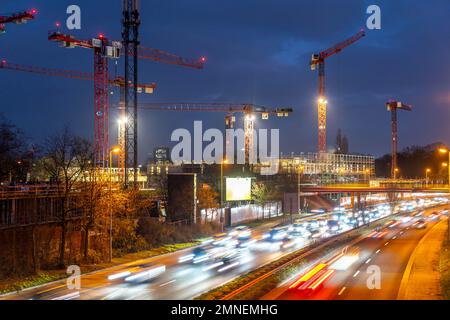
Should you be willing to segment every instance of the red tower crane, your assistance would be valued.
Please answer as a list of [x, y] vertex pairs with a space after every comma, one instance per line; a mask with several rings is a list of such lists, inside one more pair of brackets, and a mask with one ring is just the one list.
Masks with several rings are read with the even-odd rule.
[[400, 110], [411, 111], [413, 110], [412, 106], [404, 104], [400, 102], [394, 100], [390, 100], [390, 101], [386, 103], [387, 110], [391, 112], [391, 120], [392, 142], [392, 150], [391, 173], [392, 179], [396, 179], [398, 171], [399, 171], [397, 158], [398, 152], [398, 122], [397, 111]]
[[[77, 71], [61, 69], [53, 68], [40, 67], [18, 64], [9, 62], [5, 59], [0, 61], [0, 69], [4, 69], [8, 70], [32, 73], [50, 76], [68, 78], [90, 81], [94, 81], [94, 74], [86, 72]], [[157, 86], [154, 82], [150, 84], [138, 84], [138, 93], [144, 93], [151, 94]], [[107, 80], [110, 86], [121, 87], [119, 88], [125, 87], [125, 83], [123, 77], [115, 77], [117, 78]]]
[[[122, 49], [122, 43], [118, 41], [110, 41], [102, 35], [91, 40], [80, 40], [72, 36], [55, 31], [50, 33], [49, 40], [61, 43], [62, 47], [69, 48], [80, 47], [94, 50], [94, 104], [95, 110], [94, 117], [94, 144], [96, 161], [100, 167], [105, 167], [108, 160], [109, 150], [109, 129], [108, 125], [109, 111], [108, 93], [107, 89], [108, 69], [108, 59], [116, 59], [123, 55], [128, 58], [133, 53]], [[147, 59], [168, 64], [173, 64], [198, 69], [202, 69], [206, 59], [202, 58], [196, 60], [183, 58], [157, 49], [139, 47], [138, 53], [138, 57], [142, 59]], [[121, 95], [123, 103], [126, 105], [128, 96], [127, 91], [134, 88], [134, 82], [129, 77], [122, 80], [130, 85], [122, 87]], [[126, 173], [129, 166], [127, 166], [127, 153], [129, 149], [125, 140], [123, 144], [123, 150], [119, 156], [119, 160]], [[134, 115], [131, 119], [125, 108], [121, 112], [120, 119], [124, 125], [125, 133], [130, 127], [130, 123], [133, 123]], [[136, 85], [136, 92], [139, 93], [139, 85]], [[125, 174], [125, 180], [128, 180], [128, 174]], [[131, 154], [135, 154], [134, 150]]]
[[[0, 69], [4, 69], [8, 70], [32, 73], [50, 76], [76, 79], [88, 81], [94, 81], [95, 77], [94, 74], [85, 72], [75, 71], [60, 69], [31, 66], [24, 65], [6, 62], [8, 61], [4, 59], [0, 63]], [[115, 77], [117, 78], [107, 80], [110, 86], [120, 87], [120, 104], [123, 105], [124, 98], [124, 94], [125, 82], [123, 77]], [[137, 87], [138, 93], [152, 94], [156, 86], [155, 82], [150, 84], [138, 84]], [[119, 166], [123, 171], [124, 165], [124, 154], [121, 149], [119, 156]], [[119, 124], [119, 131], [123, 129], [121, 127]], [[123, 146], [121, 143], [121, 147]]]
[[326, 153], [327, 137], [327, 105], [328, 103], [325, 94], [325, 60], [330, 57], [340, 52], [345, 48], [351, 45], [359, 40], [365, 36], [365, 31], [361, 30], [360, 32], [348, 39], [318, 54], [314, 54], [310, 64], [311, 70], [315, 71], [318, 67], [319, 71], [319, 87], [318, 110], [318, 153]]
[[251, 150], [254, 150], [254, 128], [255, 114], [261, 114], [263, 120], [267, 120], [270, 114], [274, 114], [279, 117], [286, 117], [293, 112], [293, 108], [272, 108], [251, 104], [218, 103], [214, 102], [210, 103], [206, 102], [194, 103], [149, 103], [139, 104], [139, 109], [166, 111], [193, 112], [222, 112], [227, 114], [225, 118], [225, 129], [234, 129], [235, 125], [235, 120], [234, 113], [244, 113], [244, 133], [245, 139], [244, 156], [246, 165], [250, 165], [250, 160]]
[[23, 24], [29, 22], [27, 21], [35, 19], [35, 15], [39, 12], [35, 9], [32, 9], [27, 11], [23, 11], [7, 15], [1, 15], [0, 13], [0, 33], [5, 33], [6, 31], [6, 24], [9, 23]]
[[94, 54], [94, 159], [96, 164], [101, 168], [105, 168], [107, 164], [109, 156], [109, 114], [108, 91], [109, 80], [108, 65], [108, 59], [116, 59], [120, 58], [120, 50], [123, 45], [119, 42], [110, 41], [101, 34], [96, 38], [89, 40], [78, 40], [74, 36], [66, 35], [56, 31], [50, 33], [48, 39], [52, 41], [60, 42], [62, 47], [69, 48], [79, 47], [93, 50]]

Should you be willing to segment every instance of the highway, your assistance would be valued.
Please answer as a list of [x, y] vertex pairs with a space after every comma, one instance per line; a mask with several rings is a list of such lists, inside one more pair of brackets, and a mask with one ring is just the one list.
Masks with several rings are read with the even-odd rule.
[[[150, 258], [107, 269], [101, 270], [81, 276], [81, 287], [77, 289], [69, 289], [65, 280], [52, 283], [1, 297], [0, 299], [19, 300], [188, 300], [219, 286], [239, 276], [292, 252], [308, 246], [312, 240], [301, 238], [297, 238], [290, 247], [281, 248], [279, 243], [271, 243], [260, 238], [275, 225], [272, 223], [253, 229], [253, 237], [258, 240], [249, 248], [241, 248], [236, 262], [216, 267], [210, 264], [179, 263], [183, 258], [193, 252], [192, 248], [165, 255]], [[425, 231], [419, 230], [402, 230], [394, 228], [381, 239], [366, 239], [357, 244], [361, 247], [360, 266], [361, 270], [364, 262], [370, 258], [373, 262], [385, 267], [384, 272], [386, 284], [381, 292], [372, 292], [364, 290], [365, 282], [362, 270], [357, 278], [351, 276], [358, 271], [354, 267], [335, 275], [323, 290], [316, 295], [306, 298], [317, 299], [328, 299], [338, 297], [342, 299], [367, 298], [394, 298], [402, 272], [411, 252]], [[145, 272], [156, 268], [165, 268], [162, 273], [145, 281], [131, 281], [130, 273], [137, 269]], [[304, 298], [295, 293], [290, 292], [279, 298], [286, 299], [295, 299]], [[314, 222], [317, 217], [305, 219]], [[382, 252], [374, 253], [378, 248], [382, 248]], [[390, 239], [395, 236], [399, 237], [395, 240]], [[389, 246], [383, 246], [389, 241]], [[117, 279], [110, 278], [119, 275]]]
[[[429, 220], [429, 215], [437, 210], [426, 210], [423, 214], [427, 220], [427, 225], [425, 229], [416, 228], [414, 220], [391, 227], [384, 228], [372, 236], [366, 237], [347, 250], [359, 252], [359, 257], [352, 265], [344, 270], [335, 269], [332, 275], [324, 284], [313, 291], [303, 290], [294, 287], [278, 296], [277, 300], [396, 300], [404, 273], [410, 257], [412, 253], [422, 238], [439, 220]], [[380, 289], [370, 289], [367, 284], [369, 279], [374, 280], [370, 272], [373, 266], [379, 267], [381, 272]], [[332, 254], [312, 264], [325, 263], [340, 252], [336, 251]], [[292, 285], [293, 281], [286, 286]], [[333, 269], [331, 264], [330, 269]]]
[[[251, 250], [246, 250], [240, 265], [220, 273], [215, 270], [203, 271], [203, 267], [190, 264], [179, 265], [179, 259], [192, 251], [192, 248], [165, 255], [142, 260], [105, 270], [101, 270], [81, 277], [81, 290], [68, 290], [65, 280], [53, 283], [37, 288], [6, 296], [2, 299], [21, 300], [25, 299], [42, 300], [136, 300], [169, 300], [178, 299], [183, 300], [192, 299], [197, 296], [231, 280], [236, 277], [262, 265], [279, 258], [288, 253], [298, 249], [308, 243], [302, 243], [287, 250], [281, 250], [277, 247], [257, 246]], [[123, 272], [134, 266], [149, 263], [161, 264], [167, 267], [165, 274], [151, 281], [140, 283], [126, 283], [122, 280], [112, 281], [108, 280], [108, 276]], [[270, 229], [270, 224], [259, 229], [254, 233], [259, 234]]]

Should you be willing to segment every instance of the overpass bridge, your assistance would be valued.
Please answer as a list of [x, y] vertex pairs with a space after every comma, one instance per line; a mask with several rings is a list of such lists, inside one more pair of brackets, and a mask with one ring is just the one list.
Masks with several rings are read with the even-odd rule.
[[421, 186], [394, 186], [396, 185], [388, 186], [378, 186], [374, 187], [369, 185], [347, 185], [333, 185], [325, 186], [307, 185], [301, 186], [301, 192], [304, 193], [330, 194], [335, 193], [364, 193], [369, 194], [384, 193], [449, 193], [449, 189], [448, 185], [430, 186], [431, 187]]
[[[61, 219], [60, 213], [62, 205], [62, 193], [61, 189], [51, 185], [21, 185], [23, 186], [5, 187], [0, 187], [0, 230], [17, 227], [24, 227], [32, 225], [58, 223]], [[326, 186], [310, 185], [302, 185], [300, 190], [302, 195], [308, 194], [349, 194], [356, 199], [356, 203], [360, 204], [360, 198], [366, 195], [373, 194], [391, 194], [389, 195], [414, 193], [445, 194], [449, 193], [448, 185], [433, 185], [428, 187], [420, 185], [393, 185], [375, 186], [356, 184], [351, 185], [347, 184], [343, 185], [330, 185]], [[71, 198], [69, 202], [73, 205], [70, 216], [67, 220], [77, 220], [82, 218], [85, 214], [82, 208], [77, 207], [76, 200], [81, 191], [75, 189], [70, 195]], [[155, 201], [161, 199], [151, 198]]]

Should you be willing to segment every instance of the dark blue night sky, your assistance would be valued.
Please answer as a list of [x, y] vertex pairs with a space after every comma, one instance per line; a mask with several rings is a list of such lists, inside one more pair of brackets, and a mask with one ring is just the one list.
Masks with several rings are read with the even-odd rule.
[[[274, 119], [258, 125], [281, 129], [281, 148], [284, 153], [316, 150], [316, 101], [317, 94], [317, 73], [309, 70], [310, 54], [325, 49], [357, 32], [367, 19], [366, 8], [373, 3], [382, 8], [382, 31], [368, 31], [368, 36], [327, 62], [327, 94], [329, 102], [328, 143], [332, 145], [338, 127], [349, 137], [351, 152], [381, 155], [390, 151], [390, 117], [383, 104], [392, 97], [413, 105], [414, 113], [400, 113], [400, 148], [414, 144], [422, 145], [438, 141], [450, 143], [450, 61], [450, 24], [448, 20], [450, 5], [448, 0], [425, 1], [421, 0], [372, 1], [354, 0], [238, 0], [224, 1], [202, 0], [172, 0], [156, 1], [146, 0], [141, 3], [142, 26], [140, 39], [143, 45], [161, 49], [189, 57], [207, 56], [209, 60], [205, 70], [200, 71], [146, 61], [140, 62], [140, 82], [158, 82], [158, 88], [153, 96], [142, 96], [140, 101], [214, 101], [249, 102], [270, 106], [292, 106], [296, 112], [288, 119]], [[93, 53], [79, 48], [66, 50], [47, 40], [47, 31], [53, 28], [55, 20], [65, 23], [67, 5], [76, 4], [82, 8], [82, 31], [70, 32], [81, 38], [90, 38], [101, 32], [113, 39], [121, 39], [121, 1], [53, 0], [49, 1], [1, 0], [0, 14], [36, 7], [40, 12], [38, 19], [26, 25], [8, 25], [8, 32], [0, 36], [0, 57], [16, 63], [92, 72]], [[0, 112], [24, 130], [29, 138], [38, 143], [67, 124], [78, 134], [88, 137], [93, 136], [93, 83], [0, 70]], [[193, 128], [193, 120], [204, 120], [204, 127], [224, 128], [222, 114], [147, 112], [140, 113], [140, 159], [145, 159], [155, 146], [169, 146], [170, 133], [177, 128]], [[116, 136], [116, 121], [111, 121], [111, 133]], [[117, 103], [117, 91], [111, 102]], [[119, 65], [118, 72], [123, 74], [123, 67]], [[115, 75], [115, 69], [112, 65], [110, 74]]]

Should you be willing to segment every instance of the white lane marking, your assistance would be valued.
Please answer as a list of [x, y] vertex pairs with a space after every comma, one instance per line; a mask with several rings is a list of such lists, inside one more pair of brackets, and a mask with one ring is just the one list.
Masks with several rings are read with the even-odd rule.
[[365, 263], [365, 264], [369, 264], [371, 260], [371, 258], [369, 258]]
[[359, 275], [360, 271], [359, 270], [352, 276], [355, 278]]
[[397, 239], [397, 236], [394, 236], [393, 238], [394, 240]]
[[389, 242], [386, 242], [384, 246], [390, 245], [389, 244]]
[[381, 249], [378, 249], [376, 252], [377, 254], [381, 252]]
[[343, 293], [346, 289], [346, 287], [343, 287], [338, 294], [339, 296], [343, 294]]
[[175, 278], [174, 280], [169, 281], [160, 285], [159, 287], [163, 287], [175, 282], [176, 282]]

